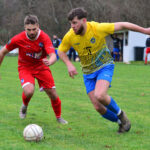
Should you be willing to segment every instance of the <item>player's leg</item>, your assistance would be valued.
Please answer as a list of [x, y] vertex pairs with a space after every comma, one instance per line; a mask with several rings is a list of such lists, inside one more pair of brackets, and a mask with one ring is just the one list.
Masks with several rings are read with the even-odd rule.
[[146, 48], [145, 59], [145, 66], [147, 64], [147, 60], [148, 52], [148, 48]]
[[146, 54], [145, 57], [145, 65], [147, 65], [147, 58], [148, 54]]
[[116, 52], [113, 52], [113, 58], [115, 62], [116, 60]]
[[73, 50], [73, 60], [75, 63], [76, 59], [76, 52], [77, 51]]
[[[85, 87], [86, 87], [86, 91], [91, 101], [94, 106], [94, 107], [97, 111], [98, 112], [105, 118], [111, 121], [115, 122], [119, 122], [117, 115], [118, 114], [116, 114], [107, 108], [105, 105], [108, 105], [110, 102], [109, 98], [107, 95], [108, 99], [108, 103], [107, 101], [105, 101], [102, 103], [97, 99], [99, 99], [98, 95], [99, 97], [98, 93], [96, 96], [95, 93], [95, 88], [97, 79], [99, 72], [99, 70], [91, 74], [87, 75], [83, 75], [84, 79]], [[105, 90], [103, 91], [98, 91], [102, 93], [108, 93], [106, 92], [109, 87], [109, 83], [108, 81], [106, 88], [105, 86]], [[106, 96], [104, 94], [102, 95]], [[101, 94], [100, 96], [102, 96]]]
[[72, 50], [70, 48], [68, 56], [70, 61], [71, 61], [72, 57]]
[[28, 106], [28, 104], [30, 100], [34, 93], [34, 84], [30, 83], [29, 84], [23, 87], [23, 91], [22, 96], [23, 104], [26, 106]]
[[54, 80], [50, 70], [49, 71], [49, 67], [47, 70], [40, 71], [36, 76], [37, 79], [41, 90], [42, 88], [46, 93], [50, 99], [51, 100], [51, 104], [53, 109], [58, 122], [62, 124], [67, 124], [68, 122], [64, 120], [61, 116], [61, 101], [59, 97], [56, 92]]
[[145, 60], [145, 64], [147, 64], [147, 59], [148, 55], [150, 52], [150, 47], [147, 47], [146, 50]]
[[117, 61], [121, 60], [120, 59], [120, 53], [118, 51], [117, 56]]
[[108, 120], [113, 121], [111, 122], [116, 122], [120, 123], [120, 121], [117, 115], [106, 107], [96, 99], [94, 92], [95, 91], [92, 91], [88, 93], [88, 95], [93, 105], [97, 112], [101, 114], [102, 116], [103, 117]]
[[22, 104], [19, 115], [21, 119], [24, 119], [26, 117], [27, 111], [27, 107], [32, 96], [33, 96], [34, 90], [34, 77], [32, 75], [30, 70], [26, 69], [21, 69], [23, 70], [19, 70], [19, 76], [23, 90], [22, 97], [23, 104]]
[[117, 53], [118, 49], [117, 48], [113, 48], [113, 57], [115, 62], [117, 59]]
[[[109, 82], [105, 80], [98, 80], [96, 84], [95, 92], [94, 94], [96, 98], [99, 102], [107, 107], [107, 110], [106, 111], [102, 116], [107, 119], [111, 121], [118, 122], [119, 127], [118, 132], [118, 133], [122, 133], [127, 132], [130, 130], [131, 126], [131, 124], [125, 113], [125, 112], [122, 111], [117, 104], [114, 99], [107, 94], [108, 89], [109, 85]], [[114, 119], [117, 118], [116, 120]], [[115, 117], [114, 115], [115, 113]]]
[[117, 115], [119, 115], [121, 113], [121, 109], [119, 107], [116, 103], [114, 99], [107, 94], [107, 92], [109, 88], [110, 83], [106, 80], [97, 80], [94, 93], [95, 98], [102, 104], [112, 111]]
[[54, 88], [50, 88], [48, 89], [44, 88], [44, 90], [47, 94], [49, 97], [51, 101], [51, 104], [53, 109], [58, 122], [62, 124], [67, 124], [68, 122], [61, 117], [61, 101], [59, 97], [56, 92], [56, 89]]
[[33, 84], [29, 84], [23, 88], [22, 99], [23, 103], [21, 107], [19, 115], [21, 119], [24, 119], [26, 117], [28, 104], [30, 100], [33, 95], [34, 91], [34, 85]]
[[[110, 84], [112, 80], [113, 73], [114, 67], [113, 63], [112, 65], [110, 65], [106, 66], [99, 71], [99, 75], [98, 75], [96, 84], [94, 94], [96, 99], [102, 104], [107, 107], [109, 113], [109, 110], [116, 114], [118, 118], [121, 122], [121, 127], [123, 128], [120, 128], [120, 132], [123, 131], [121, 132], [129, 131], [129, 130], [131, 126], [130, 122], [125, 114], [125, 113], [122, 112], [120, 108], [117, 104], [114, 99], [107, 94]], [[107, 114], [107, 110], [106, 113], [102, 116], [107, 118], [111, 115]]]

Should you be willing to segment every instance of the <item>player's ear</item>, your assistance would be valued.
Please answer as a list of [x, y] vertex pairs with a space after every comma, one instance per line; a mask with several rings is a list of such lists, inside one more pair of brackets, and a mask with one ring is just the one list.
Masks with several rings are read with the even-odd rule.
[[24, 25], [24, 30], [26, 30], [26, 25]]
[[38, 29], [39, 28], [39, 24], [37, 24]]
[[87, 21], [87, 19], [85, 18], [83, 18], [83, 22], [86, 23]]

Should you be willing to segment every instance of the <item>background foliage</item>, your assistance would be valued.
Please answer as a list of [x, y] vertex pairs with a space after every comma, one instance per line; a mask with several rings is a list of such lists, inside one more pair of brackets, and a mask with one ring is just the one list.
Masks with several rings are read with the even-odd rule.
[[149, 11], [150, 1], [148, 0], [93, 0], [0, 0], [0, 44], [4, 44], [13, 36], [23, 30], [23, 23], [24, 17], [28, 14], [34, 14], [38, 16], [40, 21], [41, 28], [51, 36], [56, 33], [61, 39], [69, 28], [69, 24], [67, 20], [67, 14], [72, 8], [79, 7], [84, 7], [88, 12], [88, 20], [94, 20], [100, 22], [107, 22], [128, 21], [146, 27], [150, 26], [150, 18]]

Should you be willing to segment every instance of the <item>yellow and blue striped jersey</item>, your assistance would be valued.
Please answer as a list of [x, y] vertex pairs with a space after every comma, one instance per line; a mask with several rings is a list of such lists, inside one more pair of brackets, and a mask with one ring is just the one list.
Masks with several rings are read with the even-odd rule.
[[87, 22], [87, 28], [86, 33], [82, 36], [80, 35], [76, 35], [72, 29], [69, 30], [64, 37], [58, 49], [61, 51], [66, 52], [72, 47], [77, 51], [80, 59], [82, 70], [84, 74], [89, 74], [99, 69], [105, 65], [109, 63], [113, 63], [113, 59], [108, 48], [107, 47], [105, 37], [110, 34], [113, 34], [114, 32], [114, 23], [100, 23], [92, 21], [93, 22]]

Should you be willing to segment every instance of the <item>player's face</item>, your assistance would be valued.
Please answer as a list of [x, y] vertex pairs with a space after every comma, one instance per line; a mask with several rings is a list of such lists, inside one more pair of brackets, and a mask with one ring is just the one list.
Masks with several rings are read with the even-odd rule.
[[73, 17], [75, 18], [71, 21], [70, 20], [71, 28], [74, 30], [75, 34], [80, 35], [82, 35], [83, 34], [85, 30], [84, 26], [85, 22], [85, 18], [81, 19], [78, 19], [77, 17]]
[[36, 37], [38, 33], [39, 29], [39, 25], [37, 24], [27, 24], [29, 25], [25, 25], [25, 30], [28, 36], [31, 40], [34, 40]]

